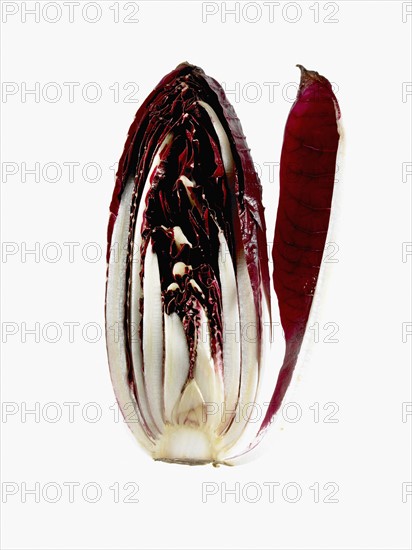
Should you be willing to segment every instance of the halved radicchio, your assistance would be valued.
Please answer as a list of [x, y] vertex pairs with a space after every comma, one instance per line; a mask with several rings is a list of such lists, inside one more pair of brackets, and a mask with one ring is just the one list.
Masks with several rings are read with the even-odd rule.
[[188, 463], [219, 463], [251, 443], [257, 432], [256, 424], [248, 431], [248, 422], [258, 399], [264, 349], [264, 319], [269, 319], [270, 299], [266, 232], [260, 185], [238, 118], [219, 84], [197, 67], [184, 63], [162, 79], [140, 108], [130, 129], [123, 154], [120, 160], [112, 203], [108, 235], [108, 276], [106, 296], [107, 345], [112, 380], [119, 405], [134, 435], [155, 459]]

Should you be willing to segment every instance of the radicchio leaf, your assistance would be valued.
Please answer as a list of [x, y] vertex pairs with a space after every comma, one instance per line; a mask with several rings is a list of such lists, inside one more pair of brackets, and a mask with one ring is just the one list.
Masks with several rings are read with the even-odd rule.
[[280, 163], [280, 192], [274, 238], [273, 253], [274, 272], [273, 277], [275, 291], [278, 299], [281, 322], [285, 334], [286, 346], [284, 361], [278, 377], [277, 384], [260, 431], [264, 431], [278, 410], [291, 380], [301, 347], [317, 283], [328, 230], [334, 186], [337, 151], [340, 137], [338, 127], [340, 112], [338, 102], [327, 79], [314, 71], [309, 71], [298, 65], [301, 70], [301, 81], [297, 96], [287, 119]]

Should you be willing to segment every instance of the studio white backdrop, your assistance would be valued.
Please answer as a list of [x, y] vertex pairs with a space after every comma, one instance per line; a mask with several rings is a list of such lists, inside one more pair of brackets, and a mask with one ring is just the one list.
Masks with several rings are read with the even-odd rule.
[[[411, 544], [412, 474], [410, 468], [410, 435], [412, 420], [410, 362], [412, 333], [409, 282], [412, 260], [410, 224], [411, 180], [411, 2], [89, 2], [1, 2], [2, 149], [2, 397], [1, 442], [2, 507], [1, 544], [3, 549], [300, 549], [409, 549]], [[200, 66], [223, 85], [241, 121], [262, 181], [269, 242], [273, 235], [278, 196], [278, 166], [285, 122], [300, 80], [296, 62], [320, 72], [332, 81], [341, 107], [345, 136], [344, 160], [339, 166], [328, 262], [323, 263], [323, 282], [307, 339], [306, 352], [264, 455], [248, 464], [231, 468], [189, 467], [153, 462], [143, 454], [119, 415], [109, 376], [104, 338], [105, 239], [115, 168], [136, 109], [159, 80], [183, 60]]]

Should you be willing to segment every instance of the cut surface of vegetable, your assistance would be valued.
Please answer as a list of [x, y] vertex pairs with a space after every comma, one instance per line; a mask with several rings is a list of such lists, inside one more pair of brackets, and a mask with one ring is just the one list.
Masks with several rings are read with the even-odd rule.
[[246, 432], [248, 417], [241, 408], [256, 399], [260, 372], [263, 367], [263, 318], [268, 318], [269, 277], [265, 223], [259, 181], [239, 122], [221, 87], [199, 68], [185, 63], [179, 66], [162, 80], [141, 106], [130, 129], [117, 174], [108, 230], [108, 252], [113, 248], [113, 239], [117, 239], [119, 249], [127, 251], [122, 265], [112, 267], [110, 252], [106, 300], [107, 339], [110, 335], [109, 323], [116, 319], [121, 327], [122, 341], [108, 347], [113, 384], [121, 409], [129, 401], [138, 418], [138, 427], [129, 424], [139, 441], [156, 460], [189, 464], [222, 463]]

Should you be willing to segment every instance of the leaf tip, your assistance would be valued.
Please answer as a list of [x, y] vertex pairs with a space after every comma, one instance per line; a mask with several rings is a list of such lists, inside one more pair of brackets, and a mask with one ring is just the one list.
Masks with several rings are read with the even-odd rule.
[[331, 88], [331, 84], [324, 76], [320, 75], [317, 71], [311, 70], [307, 70], [303, 65], [297, 64], [296, 67], [300, 68], [301, 74], [301, 78], [299, 88], [299, 93], [303, 90], [309, 85], [315, 82], [319, 83], [321, 85]]

